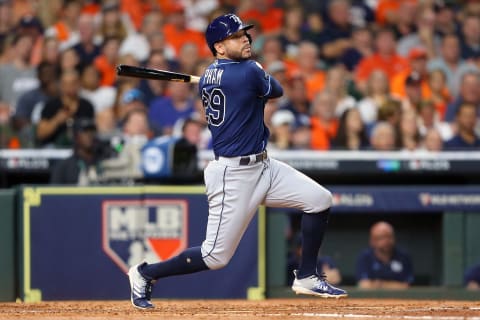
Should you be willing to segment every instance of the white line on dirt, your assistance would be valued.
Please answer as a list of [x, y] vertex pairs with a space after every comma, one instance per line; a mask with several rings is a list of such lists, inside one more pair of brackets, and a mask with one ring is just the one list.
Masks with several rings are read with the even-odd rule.
[[383, 319], [399, 319], [422, 320], [480, 320], [480, 317], [474, 317], [452, 316], [414, 316], [400, 315], [396, 316], [390, 315], [382, 315], [360, 314], [351, 314], [329, 313], [294, 313], [293, 316], [302, 316], [309, 317], [326, 318], [330, 317], [347, 318], [377, 318], [381, 317]]

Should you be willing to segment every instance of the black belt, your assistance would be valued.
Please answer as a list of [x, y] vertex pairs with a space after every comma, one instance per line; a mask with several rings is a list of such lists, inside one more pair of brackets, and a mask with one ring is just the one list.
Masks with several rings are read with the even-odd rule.
[[[267, 159], [267, 152], [266, 150], [260, 153], [256, 154], [255, 154], [253, 163], [257, 163]], [[251, 160], [250, 156], [242, 156], [239, 161], [239, 165], [249, 165]], [[214, 160], [218, 160], [220, 156], [216, 155]]]

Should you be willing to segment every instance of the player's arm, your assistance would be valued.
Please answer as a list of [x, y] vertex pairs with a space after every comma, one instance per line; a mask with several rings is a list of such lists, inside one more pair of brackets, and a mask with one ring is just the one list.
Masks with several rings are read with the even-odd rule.
[[262, 66], [258, 62], [252, 61], [250, 62], [248, 70], [247, 79], [251, 79], [252, 85], [254, 86], [255, 90], [260, 97], [268, 99], [273, 98], [277, 98], [283, 95], [283, 89], [279, 82], [262, 68]]

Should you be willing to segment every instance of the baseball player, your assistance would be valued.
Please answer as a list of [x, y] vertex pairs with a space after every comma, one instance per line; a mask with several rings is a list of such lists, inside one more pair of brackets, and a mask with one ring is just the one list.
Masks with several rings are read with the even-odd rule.
[[317, 257], [328, 221], [328, 214], [332, 201], [331, 193], [310, 178], [284, 163], [268, 157], [266, 149], [269, 132], [264, 123], [264, 106], [267, 99], [280, 97], [284, 92], [278, 81], [265, 72], [259, 64], [251, 59], [251, 38], [247, 31], [254, 25], [245, 25], [234, 13], [216, 17], [206, 29], [206, 41], [216, 59], [206, 70], [200, 80], [199, 89], [212, 137], [213, 149], [215, 157], [203, 171], [209, 205], [208, 221], [205, 239], [201, 246], [189, 248], [177, 256], [165, 261], [153, 264], [142, 263], [134, 266], [128, 272], [131, 289], [131, 301], [135, 307], [143, 309], [152, 308], [151, 291], [153, 282], [164, 277], [222, 268], [230, 261], [247, 227], [260, 204], [272, 207], [284, 207], [300, 209], [304, 212], [301, 225], [302, 241], [302, 259], [295, 276], [292, 288], [296, 293], [336, 298], [348, 296], [346, 292], [329, 284], [324, 276], [317, 274], [316, 265]]

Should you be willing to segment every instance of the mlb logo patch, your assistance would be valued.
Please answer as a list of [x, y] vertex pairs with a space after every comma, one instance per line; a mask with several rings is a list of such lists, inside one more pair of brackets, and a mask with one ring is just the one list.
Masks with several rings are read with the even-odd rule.
[[144, 261], [152, 263], [166, 260], [182, 252], [188, 246], [188, 203], [184, 200], [147, 200], [107, 200], [102, 203], [102, 241], [103, 248], [107, 255], [126, 273], [131, 265]]

